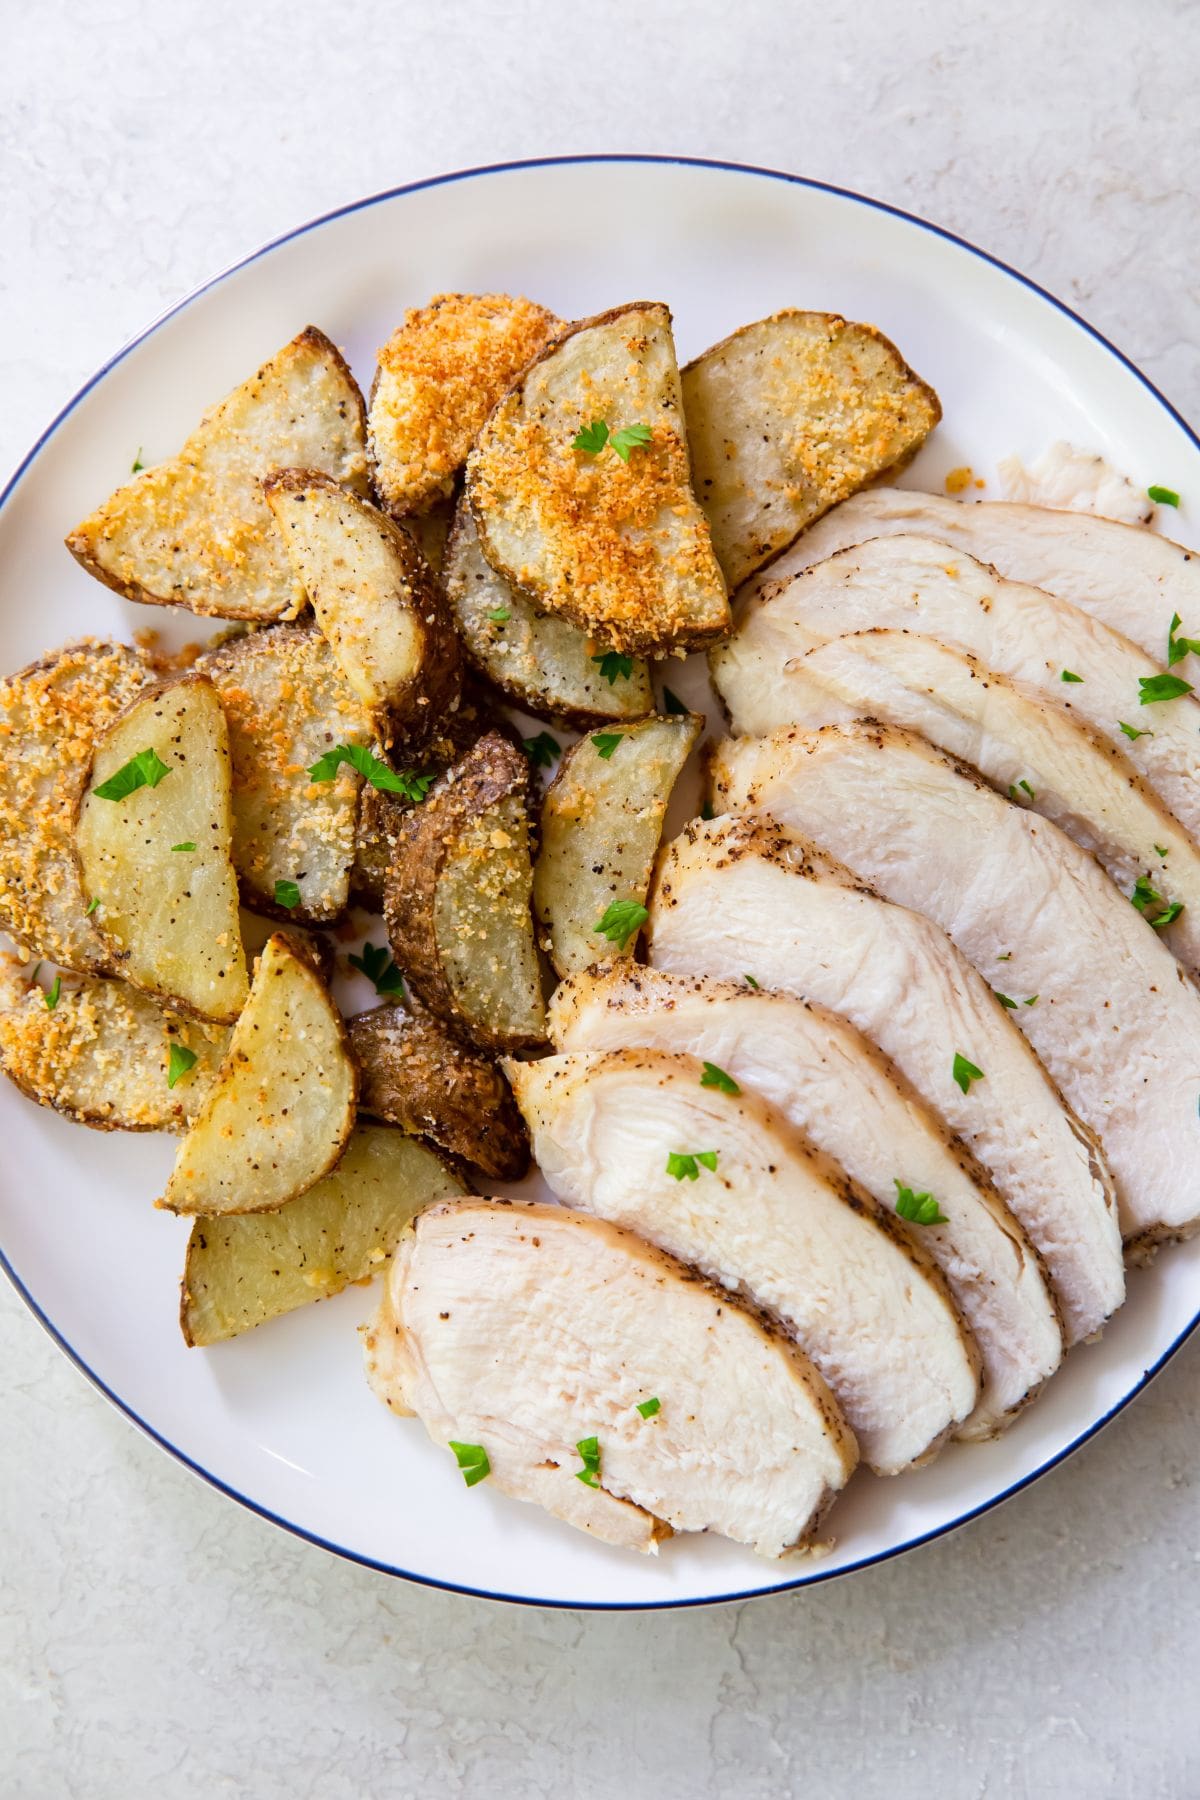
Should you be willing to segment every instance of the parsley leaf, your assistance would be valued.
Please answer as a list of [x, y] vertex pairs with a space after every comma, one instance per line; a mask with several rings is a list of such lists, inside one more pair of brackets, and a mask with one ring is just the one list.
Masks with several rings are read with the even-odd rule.
[[459, 1468], [462, 1472], [466, 1486], [471, 1488], [486, 1478], [490, 1473], [490, 1462], [486, 1451], [483, 1446], [476, 1444], [467, 1444], [450, 1440], [448, 1446], [454, 1454]]
[[583, 1468], [576, 1472], [576, 1478], [592, 1488], [599, 1488], [600, 1454], [597, 1436], [593, 1436], [578, 1441], [576, 1447], [583, 1463]]
[[93, 791], [96, 796], [114, 802], [124, 799], [144, 786], [156, 787], [170, 771], [170, 767], [160, 759], [152, 747], [138, 753]]
[[403, 977], [391, 957], [387, 946], [377, 947], [373, 943], [365, 942], [360, 955], [348, 955], [348, 963], [367, 977], [381, 996], [404, 993]]
[[145, 466], [142, 460], [143, 448], [140, 444], [131, 467], [131, 473], [135, 474], [142, 471]]
[[1131, 740], [1135, 740], [1139, 738], [1143, 735], [1153, 735], [1153, 732], [1147, 729], [1141, 729], [1135, 728], [1124, 722], [1118, 721], [1119, 728], [1124, 735]]
[[926, 1226], [949, 1222], [942, 1212], [938, 1203], [930, 1192], [916, 1192], [900, 1182], [898, 1178], [893, 1178], [897, 1190], [896, 1211], [899, 1216], [911, 1222]]
[[1077, 674], [1064, 668], [1061, 673], [1060, 680], [1065, 683], [1082, 683], [1084, 678]]
[[738, 1095], [741, 1091], [739, 1084], [715, 1063], [704, 1060], [700, 1086], [704, 1088], [713, 1088], [730, 1095]]
[[1035, 792], [1027, 780], [1023, 778], [1018, 781], [1017, 786], [1027, 794], [1030, 799], [1036, 799]]
[[633, 674], [633, 662], [631, 657], [623, 653], [611, 650], [601, 654], [592, 656], [591, 661], [598, 665], [601, 677], [613, 686], [618, 679], [627, 679]]
[[715, 1172], [719, 1152], [713, 1151], [691, 1153], [669, 1152], [665, 1171], [676, 1180], [688, 1179], [697, 1180], [701, 1166]]
[[609, 440], [610, 433], [608, 424], [602, 419], [595, 419], [590, 424], [583, 427], [572, 441], [572, 447], [593, 456], [598, 455], [605, 447]]
[[1169, 904], [1164, 911], [1151, 921], [1153, 928], [1159, 930], [1169, 926], [1181, 913], [1184, 909], [1184, 903], [1175, 901]]
[[1169, 853], [1168, 848], [1154, 844], [1153, 848], [1160, 858], [1166, 858]]
[[1139, 704], [1144, 705], [1160, 702], [1176, 698], [1193, 691], [1192, 684], [1177, 676], [1165, 672], [1151, 677], [1139, 677]]
[[661, 1402], [656, 1396], [637, 1404], [636, 1409], [643, 1419], [655, 1416], [661, 1409]]
[[995, 996], [1003, 1007], [1015, 1010], [1017, 1005], [1015, 1000], [997, 990], [993, 990]]
[[634, 449], [643, 448], [651, 442], [652, 436], [651, 427], [643, 421], [619, 430], [612, 435], [610, 441], [612, 450], [627, 464]]
[[503, 624], [508, 622], [511, 617], [510, 609], [501, 607], [490, 610], [487, 614], [489, 621], [495, 624]]
[[960, 1053], [955, 1052], [952, 1065], [952, 1078], [965, 1095], [969, 1092], [972, 1081], [984, 1078], [984, 1072]]
[[591, 741], [602, 760], [610, 760], [622, 738], [622, 734], [618, 732], [603, 732], [592, 736]]
[[173, 1089], [182, 1077], [191, 1070], [197, 1059], [197, 1054], [180, 1043], [172, 1041], [169, 1048], [167, 1081], [169, 1089]]
[[617, 945], [618, 949], [623, 950], [628, 940], [636, 933], [649, 917], [648, 911], [644, 905], [633, 899], [612, 901], [600, 920], [593, 926], [593, 930]]
[[97, 896], [90, 901], [86, 910], [86, 916], [91, 916], [97, 911], [101, 903], [100, 898]]
[[314, 783], [332, 781], [343, 763], [349, 764], [378, 790], [395, 793], [417, 805], [424, 800], [435, 778], [433, 774], [397, 773], [363, 746], [355, 744], [340, 744], [324, 754], [309, 768], [308, 773]]
[[1190, 652], [1200, 653], [1200, 640], [1176, 635], [1181, 622], [1179, 614], [1174, 612], [1168, 631], [1167, 654], [1168, 667], [1172, 666], [1183, 659]]
[[281, 907], [290, 910], [299, 905], [301, 898], [301, 891], [295, 880], [277, 879], [274, 886], [274, 901]]
[[689, 709], [669, 687], [663, 686], [663, 702], [667, 715], [686, 715]]
[[535, 767], [550, 767], [561, 753], [561, 746], [556, 738], [547, 730], [543, 730], [534, 737], [523, 740], [523, 746], [527, 755]]
[[1022, 1002], [1026, 1007], [1033, 1006], [1037, 1001], [1040, 996], [1036, 994], [1027, 998]]
[[1180, 498], [1177, 492], [1168, 488], [1157, 485], [1151, 485], [1147, 490], [1148, 497], [1157, 504], [1170, 506], [1178, 508], [1180, 504]]
[[755, 990], [760, 990], [760, 984], [756, 978], [750, 973], [744, 973], [743, 978], [748, 985]]
[[1154, 929], [1161, 930], [1175, 921], [1184, 909], [1184, 902], [1166, 902], [1163, 896], [1155, 890], [1147, 876], [1140, 876], [1130, 897], [1132, 905], [1144, 916]]
[[1004, 961], [1011, 960], [1012, 952], [1007, 952], [998, 955], [997, 960]]
[[46, 1009], [52, 1011], [57, 1007], [61, 993], [61, 974], [56, 974], [50, 990], [44, 997]]
[[194, 852], [197, 844], [193, 841], [184, 841], [171, 846], [172, 853], [187, 853]]

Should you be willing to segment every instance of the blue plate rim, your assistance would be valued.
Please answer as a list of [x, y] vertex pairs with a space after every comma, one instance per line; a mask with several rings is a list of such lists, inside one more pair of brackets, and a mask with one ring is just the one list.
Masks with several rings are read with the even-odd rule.
[[[1200, 1310], [1129, 1392], [1059, 1452], [1002, 1491], [942, 1525], [848, 1565], [730, 1594], [680, 1599], [608, 1602], [543, 1598], [495, 1592], [414, 1572], [340, 1545], [280, 1515], [223, 1481], [150, 1425], [93, 1370], [43, 1310], [0, 1247], [0, 1266], [20, 1298], [64, 1355], [97, 1390], [145, 1436], [206, 1484], [279, 1529], [353, 1564], [437, 1590], [500, 1603], [556, 1610], [599, 1612], [647, 1612], [732, 1604], [791, 1592], [835, 1580], [884, 1563], [952, 1533], [1004, 1503], [1046, 1475], [1092, 1439], [1143, 1392], [1200, 1325]], [[50, 439], [84, 399], [120, 363], [167, 322], [213, 288], [279, 248], [331, 222], [407, 194], [482, 177], [539, 168], [601, 164], [648, 164], [702, 168], [778, 181], [837, 196], [901, 220], [953, 244], [994, 267], [1047, 302], [1100, 345], [1133, 375], [1200, 451], [1200, 437], [1148, 377], [1098, 329], [1030, 277], [960, 235], [896, 206], [838, 185], [768, 167], [716, 159], [660, 153], [598, 152], [520, 159], [470, 167], [389, 188], [329, 210], [257, 247], [194, 288], [135, 334], [76, 390], [30, 447], [0, 492], [1, 512]]]

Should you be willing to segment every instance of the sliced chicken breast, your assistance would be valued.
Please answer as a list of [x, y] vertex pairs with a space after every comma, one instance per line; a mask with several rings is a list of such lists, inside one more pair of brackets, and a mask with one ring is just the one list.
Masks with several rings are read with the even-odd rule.
[[[792, 574], [848, 546], [897, 532], [923, 532], [991, 564], [1003, 575], [1050, 591], [1073, 603], [1142, 648], [1163, 667], [1171, 619], [1178, 613], [1183, 635], [1200, 637], [1200, 554], [1148, 529], [1084, 513], [1009, 502], [966, 503], [942, 496], [895, 489], [872, 489], [846, 501], [808, 530], [779, 560], [754, 579], [756, 584]], [[1200, 661], [1190, 655], [1177, 670], [1194, 683], [1200, 682]]]
[[[797, 835], [763, 820], [726, 818], [691, 825], [663, 851], [650, 901], [649, 944], [652, 964], [669, 971], [717, 976], [794, 993], [837, 1011], [886, 1054], [938, 1116], [975, 1152], [1044, 1259], [1064, 1310], [1068, 1343], [1093, 1335], [1124, 1297], [1124, 1267], [1111, 1184], [1095, 1139], [1066, 1107], [1035, 1056], [983, 981], [941, 930], [916, 912], [889, 903], [855, 880], [844, 866]], [[989, 1079], [962, 1086], [955, 1078], [955, 1058], [960, 1055], [989, 1070]]]
[[704, 1088], [702, 1063], [692, 1056], [626, 1049], [504, 1064], [531, 1134], [536, 1161], [554, 1192], [569, 1204], [635, 1231], [783, 1321], [826, 1380], [857, 1439], [862, 1456], [878, 1474], [892, 1474], [928, 1458], [973, 1411], [979, 1394], [979, 1354], [926, 1247], [911, 1242], [834, 1163], [756, 1097]]
[[[1192, 1233], [1200, 1222], [1200, 996], [1147, 922], [1085, 853], [1053, 825], [1008, 802], [915, 734], [872, 723], [725, 742], [717, 748], [712, 767], [721, 809], [765, 813], [833, 848], [858, 875], [894, 901], [920, 911], [941, 926], [992, 986], [1018, 1002], [1010, 1013], [1068, 1100], [1101, 1140], [1115, 1183], [1124, 1238], [1137, 1246]], [[981, 1089], [993, 1078], [984, 1061], [974, 1056]]]
[[551, 1003], [549, 1029], [555, 1048], [566, 1051], [646, 1048], [686, 1053], [704, 1060], [704, 1082], [726, 1091], [730, 1084], [758, 1094], [846, 1169], [883, 1211], [897, 1217], [901, 1191], [931, 1199], [939, 1223], [902, 1222], [904, 1228], [937, 1262], [982, 1354], [984, 1381], [979, 1403], [956, 1435], [974, 1438], [995, 1435], [1058, 1367], [1064, 1348], [1059, 1313], [1037, 1252], [981, 1166], [952, 1135], [881, 1052], [838, 1015], [788, 995], [624, 964], [603, 972], [582, 972], [559, 985]]
[[[438, 1444], [459, 1445], [478, 1469], [486, 1455], [487, 1481], [611, 1543], [649, 1552], [669, 1530], [718, 1532], [771, 1557], [810, 1544], [826, 1506], [848, 1479], [858, 1459], [854, 1440], [826, 1385], [803, 1354], [770, 1324], [630, 1232], [551, 1204], [470, 1199], [426, 1208], [397, 1248], [380, 1312], [364, 1331], [368, 1379], [394, 1411], [416, 1413]], [[596, 1452], [585, 1462], [580, 1446], [592, 1438]]]
[[[1066, 711], [1047, 704], [969, 656], [919, 634], [877, 629], [834, 639], [797, 659], [790, 669], [793, 725], [807, 731], [864, 718], [915, 730], [930, 743], [972, 765], [997, 790], [1051, 820], [1096, 857], [1117, 885], [1152, 918], [1167, 918], [1160, 935], [1193, 972], [1200, 970], [1200, 850], [1120, 752]], [[1184, 909], [1170, 920], [1174, 906]]]
[[[1161, 672], [1161, 663], [1066, 601], [1037, 588], [1001, 579], [994, 570], [929, 538], [904, 535], [877, 539], [841, 551], [804, 572], [766, 584], [739, 602], [734, 638], [712, 654], [713, 675], [738, 732], [765, 733], [793, 723], [796, 658], [830, 638], [879, 627], [921, 633], [978, 657], [986, 665], [1073, 714], [1123, 753], [1194, 838], [1200, 839], [1200, 703], [1190, 695], [1142, 705], [1140, 682]], [[1081, 679], [1064, 682], [1064, 671]]]

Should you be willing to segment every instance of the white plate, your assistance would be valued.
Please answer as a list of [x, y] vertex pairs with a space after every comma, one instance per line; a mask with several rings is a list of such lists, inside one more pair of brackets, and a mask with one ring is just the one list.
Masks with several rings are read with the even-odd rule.
[[[1200, 496], [1200, 444], [1141, 375], [1087, 326], [1021, 277], [948, 235], [869, 200], [766, 172], [662, 159], [563, 160], [473, 172], [382, 195], [292, 233], [200, 290], [127, 347], [91, 380], [37, 444], [0, 503], [0, 668], [11, 670], [68, 636], [164, 625], [162, 611], [129, 606], [78, 569], [62, 546], [63, 533], [126, 475], [139, 444], [148, 463], [170, 453], [203, 410], [309, 321], [343, 344], [365, 388], [376, 351], [405, 308], [440, 290], [518, 290], [572, 318], [639, 296], [671, 303], [682, 356], [783, 305], [829, 309], [879, 324], [942, 395], [946, 420], [905, 480], [938, 490], [948, 469], [967, 462], [994, 487], [995, 459], [1012, 450], [1031, 456], [1060, 435], [1103, 452], [1137, 480]], [[11, 1278], [64, 1350], [139, 1425], [200, 1475], [263, 1515], [348, 1557], [429, 1583], [511, 1599], [586, 1607], [677, 1605], [753, 1594], [824, 1579], [908, 1549], [991, 1507], [1063, 1458], [1142, 1388], [1197, 1323], [1200, 1240], [1132, 1276], [1128, 1301], [1099, 1344], [1076, 1351], [1035, 1408], [996, 1444], [950, 1448], [930, 1469], [887, 1483], [861, 1473], [835, 1511], [836, 1549], [823, 1562], [774, 1565], [713, 1539], [676, 1539], [654, 1560], [611, 1551], [481, 1486], [467, 1491], [448, 1455], [431, 1447], [419, 1425], [390, 1418], [365, 1388], [354, 1327], [373, 1303], [361, 1288], [204, 1353], [185, 1350], [177, 1326], [178, 1278], [187, 1226], [150, 1209], [173, 1157], [171, 1140], [89, 1134], [5, 1091], [0, 1094], [0, 1239]]]

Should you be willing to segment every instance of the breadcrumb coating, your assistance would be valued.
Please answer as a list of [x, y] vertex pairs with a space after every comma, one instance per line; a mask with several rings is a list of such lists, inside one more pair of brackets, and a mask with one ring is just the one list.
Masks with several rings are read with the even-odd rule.
[[455, 475], [490, 412], [522, 370], [563, 326], [552, 313], [523, 297], [500, 294], [440, 294], [425, 307], [411, 310], [381, 352], [369, 410], [369, 439], [376, 487], [386, 506], [398, 514], [421, 512], [451, 494]]

